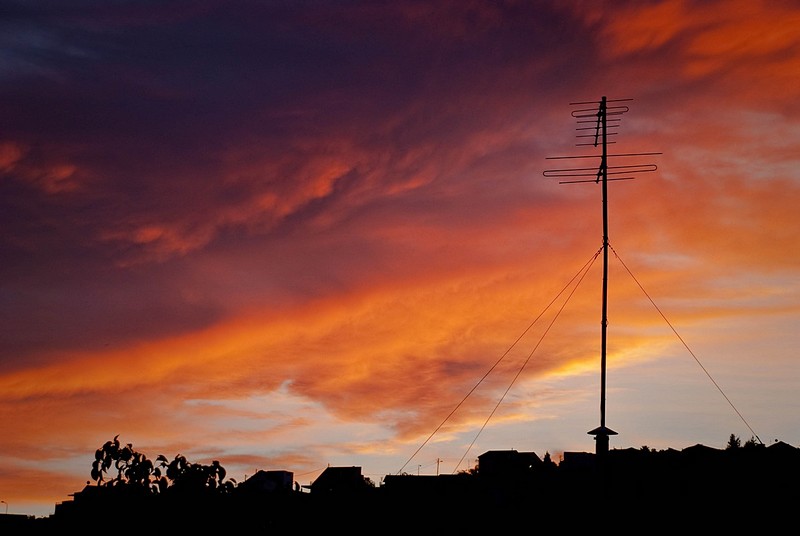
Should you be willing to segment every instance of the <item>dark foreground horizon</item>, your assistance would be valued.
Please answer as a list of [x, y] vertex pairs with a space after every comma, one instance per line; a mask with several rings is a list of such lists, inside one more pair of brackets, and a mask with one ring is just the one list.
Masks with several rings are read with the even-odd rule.
[[323, 534], [333, 531], [351, 534], [400, 533], [491, 534], [535, 530], [580, 530], [637, 534], [693, 532], [700, 529], [713, 531], [784, 530], [795, 525], [800, 489], [800, 449], [779, 441], [771, 445], [721, 449], [697, 445], [681, 450], [613, 449], [601, 456], [583, 452], [566, 453], [559, 464], [530, 452], [486, 451], [473, 471], [438, 476], [387, 475], [379, 487], [361, 476], [361, 467], [329, 467], [306, 491], [292, 484], [292, 474], [284, 471], [262, 471], [224, 493], [207, 489], [167, 489], [162, 493], [151, 493], [139, 485], [89, 485], [56, 507], [55, 514], [42, 519], [28, 516], [2, 516], [1, 533], [47, 535], [102, 532], [112, 534]]

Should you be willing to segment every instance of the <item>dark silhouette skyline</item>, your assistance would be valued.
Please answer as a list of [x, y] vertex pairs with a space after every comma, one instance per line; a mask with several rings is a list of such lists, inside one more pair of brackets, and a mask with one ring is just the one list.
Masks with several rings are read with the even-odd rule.
[[[166, 477], [155, 468], [147, 479], [124, 463], [115, 468], [116, 476], [98, 479], [56, 506], [55, 514], [45, 518], [2, 516], [2, 527], [23, 534], [64, 534], [107, 527], [116, 534], [204, 534], [214, 532], [269, 535], [273, 530], [306, 533], [344, 530], [349, 534], [370, 534], [381, 531], [415, 534], [425, 529], [480, 534], [521, 529], [519, 527], [590, 530], [604, 519], [621, 532], [684, 531], [689, 527], [713, 530], [775, 529], [791, 518], [800, 495], [800, 449], [779, 441], [767, 446], [750, 439], [743, 444], [732, 434], [724, 450], [698, 444], [681, 450], [640, 448], [610, 449], [604, 458], [589, 452], [566, 452], [559, 464], [535, 453], [512, 450], [487, 451], [479, 456], [476, 467], [454, 474], [421, 476], [410, 474], [386, 475], [379, 484], [363, 476], [359, 466], [331, 466], [309, 486], [300, 487], [290, 471], [262, 469], [240, 484], [225, 480], [222, 464], [194, 465], [178, 457], [170, 462], [164, 457], [162, 466], [170, 475], [168, 484], [159, 484]], [[119, 459], [132, 460], [131, 452], [121, 445]], [[109, 442], [97, 453], [96, 460], [109, 460], [102, 455], [113, 442]], [[149, 465], [145, 456], [137, 462]]]

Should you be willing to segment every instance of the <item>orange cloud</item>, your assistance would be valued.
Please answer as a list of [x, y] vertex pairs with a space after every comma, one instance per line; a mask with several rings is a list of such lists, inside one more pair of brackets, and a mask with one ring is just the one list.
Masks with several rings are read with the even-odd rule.
[[[775, 2], [739, 0], [730, 1], [698, 2], [675, 0], [610, 8], [604, 4], [581, 5], [578, 14], [598, 27], [599, 50], [612, 60], [648, 59], [657, 62], [657, 69], [650, 72], [651, 77], [675, 72], [688, 81], [704, 80], [722, 84], [739, 97], [757, 100], [779, 97], [791, 98], [798, 67], [797, 49], [800, 42], [800, 14], [792, 2]], [[636, 70], [645, 70], [645, 64]]]
[[76, 190], [81, 184], [79, 169], [77, 165], [65, 162], [57, 157], [51, 162], [42, 163], [26, 161], [30, 156], [30, 149], [22, 143], [8, 141], [0, 143], [0, 170], [16, 175], [18, 179], [29, 182], [48, 194], [57, 194]]

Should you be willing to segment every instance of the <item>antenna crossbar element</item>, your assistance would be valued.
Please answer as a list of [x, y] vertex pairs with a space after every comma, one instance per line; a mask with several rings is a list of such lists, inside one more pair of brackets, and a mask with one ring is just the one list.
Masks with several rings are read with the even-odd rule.
[[594, 105], [599, 107], [603, 102], [607, 103], [622, 102], [626, 102], [633, 101], [633, 98], [613, 99], [607, 99], [606, 97], [602, 97], [601, 100], [595, 101], [570, 102], [569, 105]]
[[[605, 156], [612, 157], [635, 156], [642, 156], [661, 155], [661, 152], [644, 152], [642, 153], [624, 153], [608, 154]], [[565, 159], [597, 158], [599, 155], [574, 155], [572, 156], [566, 156], [546, 157], [548, 160]]]
[[[595, 107], [591, 109], [581, 109], [572, 111], [572, 116], [577, 119], [590, 118], [597, 118], [599, 113]], [[605, 111], [606, 117], [610, 115], [621, 115], [629, 111], [629, 106], [613, 106], [611, 107], [607, 107]]]
[[[543, 173], [545, 177], [557, 178], [564, 177], [597, 176], [597, 168], [591, 168], [569, 168], [553, 170], [547, 170]], [[607, 175], [617, 175], [635, 173], [655, 172], [658, 167], [654, 164], [635, 164], [633, 165], [611, 166], [606, 168]]]
[[[580, 131], [581, 130], [592, 130], [592, 131], [596, 130], [596, 121], [577, 121], [578, 124], [592, 124], [592, 127], [576, 127], [576, 130]], [[615, 128], [619, 126], [619, 122], [621, 122], [621, 118], [617, 119], [608, 119], [607, 118], [607, 128]], [[616, 122], [618, 124], [608, 124], [612, 122]]]
[[[583, 135], [578, 135], [575, 137], [582, 138], [590, 138], [594, 139], [596, 136], [595, 134], [585, 135], [581, 134]], [[619, 134], [615, 132], [607, 132], [606, 136], [615, 136]], [[590, 129], [585, 129], [588, 130], [594, 130], [594, 128]]]
[[[596, 183], [599, 182], [598, 179], [591, 179], [589, 180], [567, 180], [559, 181], [559, 184], [586, 183], [592, 182]], [[605, 180], [609, 181], [632, 180], [636, 177], [618, 177], [614, 178], [609, 178]]]

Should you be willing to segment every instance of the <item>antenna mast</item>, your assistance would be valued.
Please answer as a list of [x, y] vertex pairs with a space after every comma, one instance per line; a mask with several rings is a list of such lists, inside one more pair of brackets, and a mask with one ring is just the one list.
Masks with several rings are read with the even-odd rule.
[[[600, 158], [599, 166], [589, 167], [547, 170], [543, 173], [545, 177], [570, 178], [575, 180], [563, 180], [559, 183], [574, 183], [593, 182], [602, 184], [603, 262], [601, 333], [601, 350], [600, 361], [601, 375], [600, 398], [600, 426], [587, 433], [595, 436], [597, 458], [604, 461], [609, 449], [609, 436], [618, 434], [606, 426], [606, 371], [607, 365], [606, 348], [607, 344], [608, 268], [608, 219], [607, 182], [611, 180], [633, 180], [633, 176], [615, 177], [618, 175], [632, 175], [644, 172], [654, 172], [657, 168], [655, 164], [639, 164], [616, 166], [608, 166], [608, 156], [625, 157], [655, 155], [661, 153], [633, 153], [608, 155], [608, 145], [614, 142], [607, 139], [618, 134], [613, 130], [620, 125], [621, 115], [629, 111], [628, 105], [616, 104], [634, 99], [608, 100], [604, 95], [600, 101], [570, 103], [571, 106], [580, 106], [591, 105], [591, 108], [574, 108], [571, 115], [576, 118], [578, 123], [578, 138], [594, 138], [589, 142], [576, 143], [576, 146], [601, 146], [601, 155], [550, 157], [547, 159], [579, 159]], [[592, 179], [584, 179], [580, 177], [595, 177]], [[583, 131], [594, 131], [585, 135]], [[616, 176], [609, 178], [609, 173]]]

